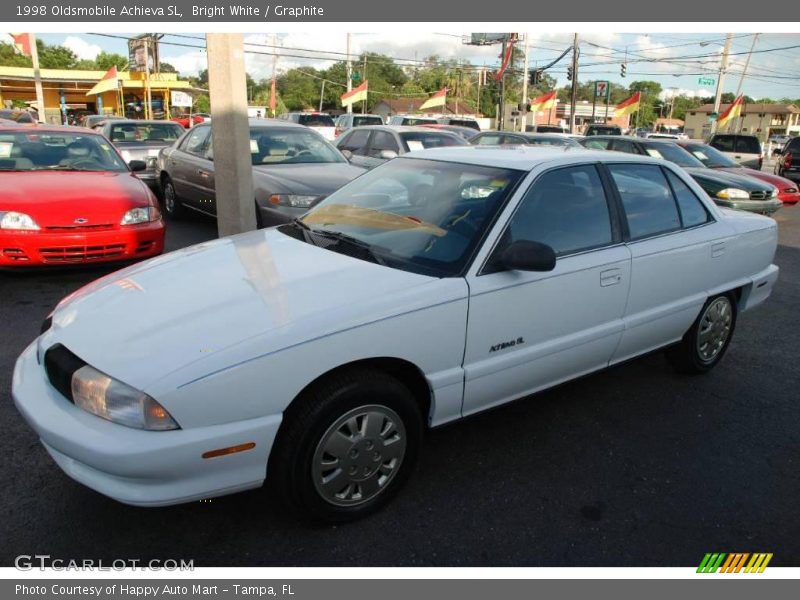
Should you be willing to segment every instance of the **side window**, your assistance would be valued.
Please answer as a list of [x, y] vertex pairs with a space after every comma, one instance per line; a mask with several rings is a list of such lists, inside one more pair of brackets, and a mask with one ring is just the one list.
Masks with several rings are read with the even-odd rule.
[[632, 142], [628, 140], [613, 140], [611, 148], [612, 150], [632, 154], [639, 154], [636, 148]]
[[631, 164], [614, 164], [608, 166], [619, 192], [627, 219], [631, 239], [638, 239], [680, 229], [681, 225], [677, 207], [670, 188], [660, 167], [653, 165]]
[[718, 136], [713, 139], [711, 145], [719, 150], [723, 152], [734, 152], [734, 140], [733, 136]]
[[608, 149], [611, 140], [605, 139], [600, 139], [588, 138], [583, 144], [587, 149], [606, 150]]
[[376, 158], [380, 158], [381, 151], [388, 150], [399, 154], [399, 147], [393, 135], [388, 132], [379, 130], [374, 132], [370, 145], [369, 156]]
[[185, 152], [197, 155], [203, 155], [204, 147], [209, 136], [210, 131], [210, 127], [195, 127], [183, 141], [181, 148]]
[[681, 179], [671, 172], [667, 170], [667, 177], [677, 200], [681, 215], [684, 227], [693, 227], [708, 222], [709, 216], [705, 208], [702, 203], [692, 191]]
[[608, 205], [600, 177], [592, 164], [558, 169], [546, 173], [536, 180], [521, 202], [510, 222], [504, 237], [506, 243], [523, 240], [536, 241], [550, 245], [559, 256], [610, 244], [613, 239]]
[[527, 143], [525, 139], [519, 136], [505, 135], [502, 139], [502, 145], [514, 145], [525, 144]]
[[367, 143], [369, 136], [369, 131], [356, 128], [345, 138], [339, 146], [339, 150], [347, 150], [356, 155], [365, 155], [366, 151]]
[[479, 137], [475, 142], [475, 144], [480, 145], [499, 145], [504, 137], [500, 134], [487, 134]]
[[749, 136], [738, 136], [735, 143], [736, 152], [744, 153], [759, 154], [761, 153], [761, 146], [757, 139], [757, 138]]

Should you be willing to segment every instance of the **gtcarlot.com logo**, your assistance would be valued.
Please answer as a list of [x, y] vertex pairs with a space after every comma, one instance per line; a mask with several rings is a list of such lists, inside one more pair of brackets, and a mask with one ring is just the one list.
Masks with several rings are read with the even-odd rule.
[[193, 560], [173, 559], [153, 559], [149, 560], [131, 559], [115, 559], [111, 561], [88, 559], [51, 559], [51, 555], [18, 555], [15, 560], [15, 568], [24, 571], [29, 571], [35, 569], [43, 570], [50, 569], [57, 571], [123, 571], [127, 569], [161, 571], [194, 571]]
[[697, 570], [698, 573], [763, 573], [774, 555], [770, 553], [706, 553]]

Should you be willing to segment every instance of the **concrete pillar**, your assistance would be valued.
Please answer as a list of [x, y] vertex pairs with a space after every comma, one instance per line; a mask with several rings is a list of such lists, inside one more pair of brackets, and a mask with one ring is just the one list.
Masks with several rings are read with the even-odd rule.
[[247, 105], [247, 97], [243, 42], [243, 34], [208, 33], [207, 38], [208, 71], [211, 112], [212, 139], [214, 150], [214, 173], [216, 197], [218, 231], [220, 237], [256, 229], [256, 223]]

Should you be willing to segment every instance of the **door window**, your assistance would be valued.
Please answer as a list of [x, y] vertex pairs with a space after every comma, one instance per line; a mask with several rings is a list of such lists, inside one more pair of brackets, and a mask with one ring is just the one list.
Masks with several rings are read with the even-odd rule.
[[202, 155], [210, 132], [210, 127], [195, 127], [187, 136], [182, 145], [181, 149], [188, 153], [198, 155]]
[[677, 207], [666, 179], [660, 167], [656, 165], [628, 164], [615, 164], [608, 166], [619, 192], [627, 219], [630, 236], [633, 240], [660, 234], [680, 229], [681, 223]]
[[705, 208], [702, 203], [687, 185], [678, 177], [671, 172], [667, 170], [667, 177], [672, 188], [680, 210], [682, 221], [684, 227], [693, 227], [708, 222], [709, 216]]
[[376, 158], [380, 158], [381, 151], [388, 150], [399, 154], [399, 147], [393, 135], [388, 132], [379, 130], [374, 132], [370, 145], [369, 156]]
[[347, 150], [356, 155], [365, 155], [370, 131], [359, 129], [354, 129], [343, 141], [339, 146], [339, 150]]
[[559, 169], [546, 173], [536, 180], [521, 202], [504, 235], [503, 245], [522, 240], [540, 242], [550, 245], [559, 256], [610, 244], [613, 238], [608, 205], [602, 182], [594, 165], [587, 165]]
[[477, 138], [473, 143], [480, 145], [499, 145], [501, 142], [503, 136], [500, 134], [485, 134], [487, 135], [482, 135]]

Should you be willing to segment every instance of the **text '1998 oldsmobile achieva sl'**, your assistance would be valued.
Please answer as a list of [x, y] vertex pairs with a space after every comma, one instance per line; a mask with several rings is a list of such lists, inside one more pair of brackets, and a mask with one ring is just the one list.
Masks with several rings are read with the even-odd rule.
[[63, 300], [45, 322], [41, 334], [18, 359], [13, 380], [14, 402], [59, 466], [74, 479], [124, 503], [146, 506], [180, 503], [257, 487], [265, 481], [302, 514], [320, 520], [341, 521], [361, 516], [388, 502], [408, 476], [419, 453], [423, 431], [662, 347], [679, 371], [697, 373], [711, 369], [725, 354], [739, 314], [767, 299], [779, 274], [772, 262], [777, 242], [777, 224], [770, 218], [716, 207], [693, 180], [677, 166], [650, 157], [570, 149], [461, 147], [414, 152], [389, 162], [350, 182], [293, 222], [195, 246], [138, 264], [96, 281]]

